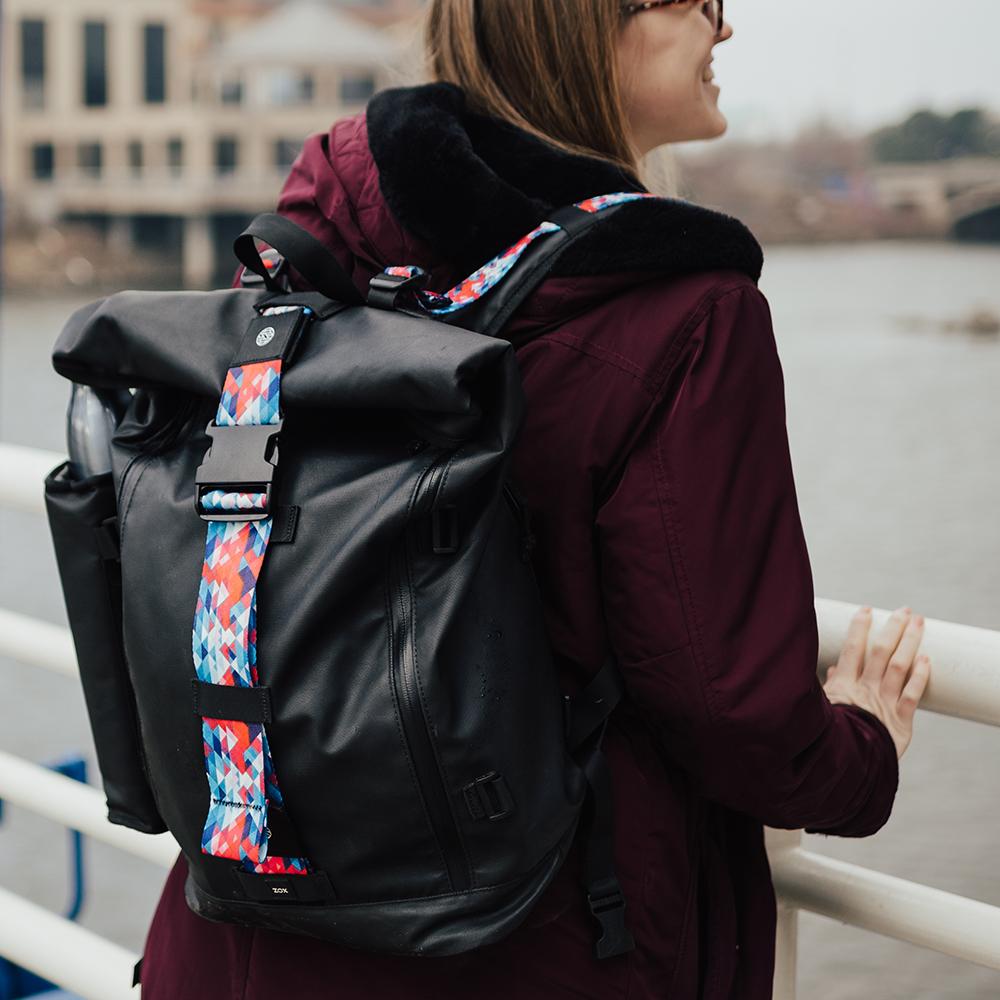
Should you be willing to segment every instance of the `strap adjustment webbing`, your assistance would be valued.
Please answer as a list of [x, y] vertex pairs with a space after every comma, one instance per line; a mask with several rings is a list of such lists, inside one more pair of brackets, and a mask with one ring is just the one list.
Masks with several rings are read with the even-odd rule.
[[[655, 197], [647, 192], [618, 192], [594, 197], [555, 210], [533, 230], [444, 294], [424, 288], [428, 276], [422, 268], [414, 265], [393, 265], [371, 279], [368, 303], [384, 308], [397, 308], [405, 293], [425, 313], [445, 319], [478, 303], [507, 276], [533, 246], [545, 236], [564, 241], [572, 239], [591, 227], [597, 214], [630, 202]], [[511, 299], [491, 309], [488, 321], [481, 320], [473, 328], [492, 337], [550, 267], [557, 247], [533, 268], [533, 274], [521, 276], [510, 293]]]
[[202, 836], [202, 852], [240, 862], [243, 871], [251, 874], [304, 875], [312, 871], [308, 858], [267, 853], [272, 821], [285, 820], [283, 802], [265, 728], [272, 714], [269, 692], [259, 685], [256, 636], [257, 584], [271, 534], [276, 437], [281, 428], [280, 385], [282, 369], [311, 313], [310, 309], [280, 307], [254, 317], [227, 374], [214, 423], [208, 429], [214, 443], [197, 475], [198, 512], [208, 521], [205, 554], [193, 627], [192, 646], [210, 800]]
[[595, 945], [595, 957], [601, 959], [623, 954], [635, 948], [634, 938], [624, 923], [625, 899], [615, 872], [614, 857], [614, 817], [611, 772], [601, 746], [611, 713], [624, 697], [624, 685], [615, 659], [610, 655], [602, 668], [577, 696], [564, 698], [567, 738], [570, 749], [587, 777], [588, 793], [582, 822], [585, 838], [584, 885], [590, 910], [600, 926], [600, 936]]

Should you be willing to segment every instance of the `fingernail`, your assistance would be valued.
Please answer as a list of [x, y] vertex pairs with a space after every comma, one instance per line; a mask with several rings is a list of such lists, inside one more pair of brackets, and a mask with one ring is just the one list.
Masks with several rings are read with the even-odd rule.
[[911, 609], [909, 606], [905, 606], [897, 609], [897, 614], [907, 615], [911, 615]]
[[925, 621], [924, 616], [919, 615], [914, 619], [915, 624], [919, 627], [924, 625]]

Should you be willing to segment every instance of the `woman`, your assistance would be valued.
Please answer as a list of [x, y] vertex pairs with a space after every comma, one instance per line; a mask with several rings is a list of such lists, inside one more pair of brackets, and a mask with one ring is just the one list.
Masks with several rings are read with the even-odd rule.
[[[824, 690], [816, 676], [818, 640], [810, 566], [799, 517], [784, 422], [783, 384], [766, 301], [756, 287], [762, 261], [759, 244], [739, 221], [678, 200], [645, 200], [627, 205], [566, 256], [505, 332], [517, 346], [528, 406], [513, 469], [537, 524], [536, 563], [553, 650], [568, 692], [582, 685], [614, 650], [630, 696], [605, 737], [616, 803], [616, 859], [636, 948], [600, 963], [591, 958], [594, 928], [578, 887], [579, 857], [575, 852], [525, 923], [502, 942], [465, 955], [439, 959], [386, 958], [314, 940], [203, 922], [183, 902], [183, 861], [171, 874], [150, 931], [143, 980], [147, 998], [434, 998], [763, 1000], [771, 995], [776, 912], [761, 824], [850, 836], [870, 836], [886, 822], [930, 663], [917, 655], [924, 620], [900, 608], [866, 652], [871, 616], [863, 608]], [[436, 83], [377, 94], [366, 110], [309, 139], [285, 186], [278, 209], [324, 240], [363, 291], [373, 275], [392, 264], [419, 264], [431, 273], [430, 287], [443, 291], [531, 230], [554, 208], [597, 194], [643, 190], [636, 169], [641, 156], [661, 144], [720, 136], [726, 129], [711, 71], [713, 47], [733, 36], [717, 2], [585, 0], [432, 0], [426, 37]]]

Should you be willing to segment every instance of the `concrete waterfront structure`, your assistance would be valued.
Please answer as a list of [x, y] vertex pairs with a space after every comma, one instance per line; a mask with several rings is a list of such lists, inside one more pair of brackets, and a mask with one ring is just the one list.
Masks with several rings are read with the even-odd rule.
[[[963, 157], [928, 163], [890, 163], [873, 166], [868, 173], [876, 204], [902, 221], [910, 220], [916, 228], [936, 230], [962, 236], [961, 226], [964, 220], [1000, 209], [1000, 160], [993, 157]], [[995, 228], [991, 236], [984, 231], [981, 238], [997, 238], [1000, 232]]]
[[272, 208], [282, 181], [307, 134], [326, 129], [335, 118], [361, 109], [374, 91], [390, 83], [405, 53], [399, 35], [381, 25], [417, 9], [417, 0], [370, 4], [369, 17], [324, 0], [90, 0], [8, 0], [3, 6], [1, 105], [3, 200], [14, 224], [36, 225], [69, 220], [91, 222], [111, 244], [125, 250], [140, 246], [175, 256], [186, 285], [206, 286], [230, 263], [229, 242], [253, 214]]

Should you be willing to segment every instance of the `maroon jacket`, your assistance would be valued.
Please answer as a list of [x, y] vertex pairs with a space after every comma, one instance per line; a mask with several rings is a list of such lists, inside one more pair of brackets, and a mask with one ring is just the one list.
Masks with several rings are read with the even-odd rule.
[[[528, 404], [512, 470], [537, 524], [536, 562], [553, 650], [568, 692], [601, 667], [609, 644], [623, 670], [629, 698], [605, 738], [614, 779], [617, 863], [637, 948], [626, 956], [597, 963], [591, 956], [595, 929], [579, 888], [576, 851], [524, 926], [503, 941], [478, 952], [447, 958], [390, 958], [351, 951], [317, 940], [210, 923], [189, 913], [183, 899], [183, 861], [171, 873], [149, 934], [143, 977], [146, 1000], [265, 998], [548, 1000], [570, 997], [604, 1000], [764, 1000], [771, 996], [776, 910], [761, 825], [868, 836], [888, 819], [898, 780], [895, 747], [884, 726], [863, 710], [830, 705], [817, 679], [818, 640], [810, 566], [799, 515], [786, 435], [782, 376], [767, 303], [757, 288], [761, 248], [739, 221], [683, 201], [666, 200], [629, 205], [568, 257], [527, 303], [506, 332], [517, 348]], [[278, 209], [327, 242], [364, 291], [371, 276], [388, 264], [420, 264], [432, 272], [431, 287], [444, 290], [531, 229], [556, 205], [637, 186], [604, 162], [567, 155], [495, 120], [468, 113], [458, 88], [438, 84], [383, 93], [361, 114], [309, 139], [285, 186]]]

